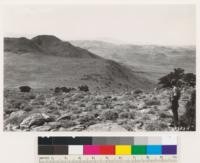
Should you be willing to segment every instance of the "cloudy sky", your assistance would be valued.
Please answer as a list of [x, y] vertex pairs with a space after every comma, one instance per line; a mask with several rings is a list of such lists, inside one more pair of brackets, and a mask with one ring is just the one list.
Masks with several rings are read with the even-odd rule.
[[164, 5], [15, 5], [4, 7], [3, 25], [4, 29], [4, 35], [12, 37], [20, 37], [22, 36], [30, 38], [37, 35], [44, 34], [56, 35], [58, 37], [64, 40], [93, 39], [105, 40], [124, 43], [141, 44], [150, 44], [173, 45], [194, 45], [196, 40], [195, 39], [195, 5]]

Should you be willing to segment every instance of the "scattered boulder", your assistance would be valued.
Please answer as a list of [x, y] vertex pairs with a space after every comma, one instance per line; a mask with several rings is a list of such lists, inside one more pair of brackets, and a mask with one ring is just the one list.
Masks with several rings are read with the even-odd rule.
[[49, 122], [49, 121], [51, 118], [47, 115], [43, 113], [42, 114], [40, 113], [34, 113], [32, 114], [26, 118], [21, 122], [20, 127], [20, 128], [24, 129], [22, 128], [30, 128], [32, 126], [40, 126], [44, 124], [45, 122]]
[[[82, 91], [72, 91], [72, 88], [66, 87], [57, 87], [57, 92], [61, 93], [55, 93], [53, 92], [56, 88], [51, 91], [42, 90], [32, 91], [29, 93], [22, 93], [17, 90], [10, 90], [4, 97], [4, 130], [13, 131], [58, 131], [80, 131], [88, 129], [90, 131], [102, 130], [109, 131], [119, 130], [140, 131], [148, 130], [149, 131], [172, 130], [170, 124], [172, 119], [172, 115], [168, 99], [169, 95], [167, 94], [163, 97], [163, 89], [157, 94], [150, 92], [145, 92], [137, 94], [129, 91], [117, 93], [112, 95], [107, 92], [103, 94], [96, 92], [85, 92], [82, 88]], [[181, 116], [185, 113], [187, 101], [191, 98], [181, 98], [179, 102], [180, 106], [179, 112]], [[194, 104], [188, 103], [193, 107], [188, 109], [187, 115], [193, 117], [195, 106]], [[181, 126], [188, 122], [180, 117]], [[190, 97], [191, 91], [183, 95]], [[192, 130], [193, 124], [189, 130]], [[115, 129], [120, 127], [124, 129]], [[190, 118], [189, 122], [194, 118]], [[109, 125], [115, 125], [113, 127]]]
[[61, 131], [82, 131], [86, 129], [84, 125], [78, 125], [71, 127], [67, 129], [66, 129], [62, 127], [58, 130]]
[[61, 127], [66, 128], [68, 128], [76, 125], [76, 123], [74, 121], [70, 120], [62, 120], [61, 123]]
[[18, 126], [23, 120], [26, 116], [26, 112], [22, 110], [18, 110], [20, 111], [13, 112], [11, 113], [8, 119], [6, 119], [4, 123], [7, 125], [8, 124], [12, 124]]
[[16, 118], [14, 117], [18, 118], [22, 117], [25, 113], [25, 111], [21, 110], [14, 112], [11, 113], [9, 118]]
[[62, 123], [60, 122], [48, 122], [48, 125], [51, 126], [52, 129], [57, 129], [61, 127], [62, 125]]
[[47, 125], [43, 126], [39, 126], [32, 129], [32, 131], [42, 131], [40, 132], [45, 131], [49, 131], [53, 128], [50, 126]]
[[56, 121], [65, 120], [70, 120], [72, 115], [71, 113], [67, 113], [63, 115], [62, 114], [59, 118], [58, 117]]
[[4, 125], [4, 130], [7, 131], [15, 131], [19, 130], [19, 126], [17, 125], [12, 124], [8, 123], [10, 124]]
[[41, 113], [41, 114], [44, 118], [46, 123], [47, 122], [51, 122], [55, 120], [54, 117], [48, 115], [44, 113]]
[[97, 106], [96, 104], [96, 109], [101, 110], [106, 107], [103, 106], [105, 105], [102, 105], [98, 104]]

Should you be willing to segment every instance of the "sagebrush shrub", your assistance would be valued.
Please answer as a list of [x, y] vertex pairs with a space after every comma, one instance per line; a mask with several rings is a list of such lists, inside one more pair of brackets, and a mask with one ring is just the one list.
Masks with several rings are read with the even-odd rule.
[[159, 113], [159, 117], [162, 119], [171, 118], [171, 115], [168, 114], [164, 112], [160, 112], [162, 113]]
[[146, 99], [145, 104], [149, 106], [156, 105], [160, 105], [161, 104], [159, 100], [157, 98], [153, 98], [148, 100], [147, 101]]
[[119, 118], [129, 118], [129, 113], [127, 112], [123, 112], [119, 114]]
[[89, 91], [89, 87], [86, 85], [82, 85], [78, 87], [80, 91], [83, 91], [88, 92]]
[[107, 110], [103, 111], [102, 115], [101, 115], [103, 119], [108, 120], [116, 120], [118, 117], [118, 113], [112, 110]]
[[143, 90], [138, 88], [139, 89], [134, 90], [134, 94], [139, 94], [143, 93]]

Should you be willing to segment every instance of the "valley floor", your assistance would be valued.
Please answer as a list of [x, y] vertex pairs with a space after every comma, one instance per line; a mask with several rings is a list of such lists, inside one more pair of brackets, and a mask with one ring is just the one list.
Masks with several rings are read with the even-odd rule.
[[[119, 93], [110, 95], [96, 93], [77, 91], [72, 91], [68, 93], [56, 93], [52, 90], [44, 91], [33, 90], [28, 93], [23, 93], [17, 90], [5, 89], [4, 94], [4, 130], [7, 131], [173, 131], [174, 127], [170, 127], [172, 120], [172, 113], [170, 108], [169, 95], [169, 90], [161, 90], [154, 92], [145, 92], [141, 90], [137, 90], [130, 92]], [[179, 102], [179, 116], [183, 115], [185, 111], [185, 103], [190, 99], [191, 90], [189, 89], [183, 93]]]

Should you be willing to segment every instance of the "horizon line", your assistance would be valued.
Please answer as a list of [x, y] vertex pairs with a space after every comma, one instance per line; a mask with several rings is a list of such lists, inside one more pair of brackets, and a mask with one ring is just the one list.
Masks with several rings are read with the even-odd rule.
[[[53, 36], [63, 41], [69, 41], [67, 42], [74, 41], [96, 41], [109, 43], [117, 45], [135, 45], [152, 46], [164, 46], [168, 47], [166, 46], [175, 47], [196, 47], [196, 44], [159, 44], [147, 42], [142, 42], [140, 43], [136, 41], [137, 42], [130, 42], [122, 41], [118, 39], [108, 37], [111, 39], [116, 40], [117, 40], [116, 42], [102, 39], [100, 38], [90, 38], [92, 39], [86, 38], [80, 38], [68, 39], [64, 39], [57, 36], [53, 34], [37, 34], [39, 35], [36, 35], [32, 36], [34, 35], [27, 36], [21, 35], [17, 36], [13, 36], [3, 35], [3, 38], [22, 38], [31, 39], [38, 36]], [[117, 43], [118, 40], [121, 43]], [[101, 38], [105, 38], [107, 37], [103, 37]]]

